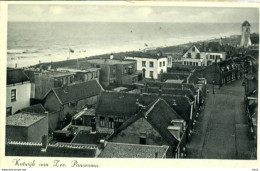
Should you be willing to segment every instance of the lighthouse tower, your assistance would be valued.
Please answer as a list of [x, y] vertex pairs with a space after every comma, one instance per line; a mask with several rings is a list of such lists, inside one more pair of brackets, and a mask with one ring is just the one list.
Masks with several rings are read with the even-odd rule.
[[251, 45], [252, 43], [251, 44], [250, 33], [250, 23], [248, 21], [244, 21], [242, 24], [242, 30], [241, 41], [240, 46], [247, 47]]

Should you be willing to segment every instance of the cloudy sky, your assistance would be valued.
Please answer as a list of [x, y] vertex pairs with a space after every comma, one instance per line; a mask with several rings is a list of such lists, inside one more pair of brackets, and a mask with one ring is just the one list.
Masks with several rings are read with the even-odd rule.
[[37, 22], [35, 21], [44, 22], [178, 22], [210, 22], [217, 23], [215, 22], [224, 23], [240, 23], [245, 20], [252, 22], [250, 23], [258, 22], [258, 10], [255, 8], [206, 8], [198, 7], [194, 8], [190, 7], [174, 7], [152, 6], [119, 6], [75, 5], [15, 5], [11, 4], [13, 5], [9, 5], [8, 12], [8, 17], [9, 21], [28, 21]]

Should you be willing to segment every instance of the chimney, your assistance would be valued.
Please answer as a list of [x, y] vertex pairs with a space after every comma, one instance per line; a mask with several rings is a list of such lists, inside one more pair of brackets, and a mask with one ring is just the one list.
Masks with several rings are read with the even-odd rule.
[[181, 131], [184, 131], [186, 126], [186, 122], [182, 119], [174, 119], [171, 121], [171, 125], [173, 126], [177, 126], [181, 128]]
[[103, 139], [101, 139], [100, 142], [100, 146], [102, 150], [104, 149], [106, 145], [106, 141]]
[[48, 136], [47, 135], [43, 135], [42, 138], [42, 151], [46, 151], [47, 149], [48, 140]]
[[113, 53], [110, 54], [110, 59], [112, 60], [114, 57]]
[[92, 128], [90, 133], [92, 134], [96, 134], [96, 126], [95, 117], [91, 119], [91, 128]]
[[167, 128], [172, 135], [179, 141], [180, 141], [181, 137], [181, 127], [177, 126], [168, 126], [168, 128]]

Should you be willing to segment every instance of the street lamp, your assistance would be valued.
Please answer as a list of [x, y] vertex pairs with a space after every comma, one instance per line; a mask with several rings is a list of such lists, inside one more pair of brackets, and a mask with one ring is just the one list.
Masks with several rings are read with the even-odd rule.
[[213, 80], [213, 94], [215, 94], [214, 87], [215, 80], [214, 82]]

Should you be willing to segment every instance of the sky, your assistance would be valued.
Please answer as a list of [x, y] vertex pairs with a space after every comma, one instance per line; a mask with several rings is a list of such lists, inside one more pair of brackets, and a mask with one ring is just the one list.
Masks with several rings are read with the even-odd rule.
[[259, 17], [258, 8], [225, 8], [221, 7], [217, 8], [207, 7], [179, 7], [157, 6], [123, 6], [85, 5], [45, 5], [39, 4], [35, 5], [23, 4], [10, 4], [8, 8], [8, 21], [15, 22], [13, 21], [24, 22], [159, 22], [182, 23], [197, 22], [204, 23], [240, 23], [245, 20], [247, 20], [252, 23], [258, 23]]

